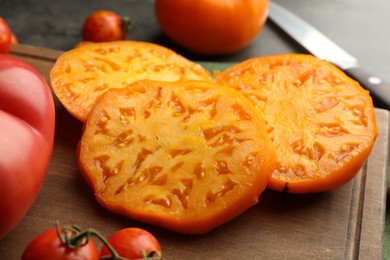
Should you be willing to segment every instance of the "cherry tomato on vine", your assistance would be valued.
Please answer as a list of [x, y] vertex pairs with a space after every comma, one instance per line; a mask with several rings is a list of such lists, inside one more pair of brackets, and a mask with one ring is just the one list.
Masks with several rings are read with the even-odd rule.
[[105, 10], [99, 10], [90, 14], [85, 21], [83, 25], [82, 32], [82, 36], [84, 41], [98, 42], [105, 42], [121, 40], [125, 40], [127, 32], [131, 29], [131, 25], [130, 20], [126, 17], [121, 17], [116, 13], [111, 11]]
[[[107, 240], [108, 242], [115, 250], [120, 256], [130, 259], [140, 259], [148, 257], [159, 257], [161, 253], [161, 247], [157, 239], [149, 232], [143, 229], [137, 228], [126, 228], [113, 233]], [[109, 256], [110, 252], [106, 246], [103, 246], [100, 253], [100, 256]]]
[[237, 51], [246, 46], [261, 30], [266, 20], [269, 0], [232, 0], [228, 1], [212, 0], [156, 0], [155, 5], [155, 10], [158, 22], [163, 32], [176, 43], [189, 50], [200, 54], [213, 55], [229, 54]]
[[10, 29], [8, 25], [4, 19], [0, 17], [0, 54], [7, 54], [9, 51], [12, 43], [11, 38], [12, 40], [12, 34]]
[[[57, 234], [57, 228], [52, 228], [42, 233], [36, 237], [29, 243], [24, 252], [22, 256], [21, 260], [80, 260], [98, 260], [99, 256], [98, 251], [93, 241], [89, 239], [87, 243], [84, 238], [80, 241], [76, 241], [72, 241], [68, 244], [62, 240], [66, 235], [68, 239], [72, 239], [72, 232], [69, 230], [61, 230]], [[78, 242], [82, 245], [77, 245]], [[70, 247], [75, 245], [75, 248]]]

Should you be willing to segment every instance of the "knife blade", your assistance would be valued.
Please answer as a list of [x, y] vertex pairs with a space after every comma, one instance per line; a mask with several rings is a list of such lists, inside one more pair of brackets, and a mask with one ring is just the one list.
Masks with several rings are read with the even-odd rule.
[[371, 73], [359, 66], [358, 60], [327, 37], [311, 25], [290, 11], [275, 2], [270, 1], [268, 16], [270, 20], [308, 51], [308, 52], [321, 59], [327, 60], [340, 68], [349, 76], [361, 84], [361, 86], [369, 90], [375, 106], [389, 110], [390, 110], [390, 84], [386, 82], [380, 77]]

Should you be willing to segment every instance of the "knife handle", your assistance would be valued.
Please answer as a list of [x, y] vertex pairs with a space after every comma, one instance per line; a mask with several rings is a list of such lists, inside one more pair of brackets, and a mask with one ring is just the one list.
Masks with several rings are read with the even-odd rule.
[[373, 100], [375, 107], [383, 108], [389, 110], [390, 110], [390, 84], [386, 82], [378, 76], [371, 74], [359, 67], [352, 68], [346, 69], [343, 71], [349, 76], [359, 82], [361, 86], [370, 91], [370, 94]]

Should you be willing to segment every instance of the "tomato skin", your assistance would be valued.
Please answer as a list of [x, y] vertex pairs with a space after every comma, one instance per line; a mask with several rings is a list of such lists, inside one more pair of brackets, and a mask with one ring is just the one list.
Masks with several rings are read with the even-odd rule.
[[41, 75], [30, 65], [20, 60], [7, 55], [0, 54], [0, 186], [0, 239], [8, 234], [22, 219], [35, 200], [45, 177], [52, 151], [54, 136], [55, 119], [54, 102], [49, 87]]
[[[147, 254], [153, 251], [159, 251], [161, 254], [161, 246], [157, 240], [152, 234], [145, 230], [138, 228], [126, 228], [113, 233], [107, 240], [120, 256], [130, 259], [136, 259], [143, 258], [142, 251], [143, 249]], [[103, 246], [100, 253], [100, 256], [109, 256], [110, 252], [106, 246]]]
[[5, 55], [0, 55], [0, 109], [21, 118], [41, 133], [49, 146], [52, 146], [54, 138], [54, 121], [55, 115], [53, 98], [50, 89], [45, 80], [36, 69], [27, 63], [19, 59]]
[[12, 34], [10, 29], [8, 25], [4, 19], [0, 17], [0, 54], [6, 54], [9, 52], [12, 42]]
[[29, 243], [24, 252], [21, 259], [24, 260], [34, 260], [38, 259], [43, 260], [83, 260], [81, 259], [90, 260], [95, 260], [99, 259], [98, 251], [95, 245], [91, 239], [86, 245], [81, 247], [73, 249], [74, 248], [68, 248], [60, 239], [57, 234], [57, 228], [52, 228], [42, 233], [36, 237]]
[[268, 0], [234, 0], [230, 1], [210, 0], [156, 0], [155, 5], [155, 10], [158, 22], [163, 32], [176, 43], [189, 50], [199, 54], [212, 55], [219, 55], [233, 53], [245, 47], [260, 31], [264, 25], [267, 17], [268, 5]]
[[90, 14], [85, 21], [83, 25], [82, 31], [83, 41], [102, 42], [107, 42], [111, 41], [124, 40], [126, 37], [126, 30], [125, 26], [123, 26], [121, 17], [117, 14], [113, 12], [105, 10], [99, 10]]

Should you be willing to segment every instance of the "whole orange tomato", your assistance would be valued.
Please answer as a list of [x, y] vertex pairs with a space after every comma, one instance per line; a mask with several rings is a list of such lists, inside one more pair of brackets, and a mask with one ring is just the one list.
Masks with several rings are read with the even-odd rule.
[[237, 51], [249, 44], [257, 35], [263, 27], [267, 17], [269, 0], [195, 0], [156, 0], [155, 5], [155, 10], [158, 22], [163, 32], [176, 43], [189, 50], [199, 54], [214, 55], [229, 54]]

